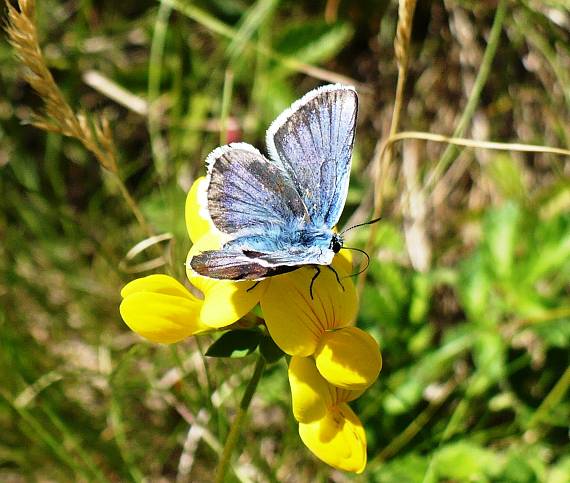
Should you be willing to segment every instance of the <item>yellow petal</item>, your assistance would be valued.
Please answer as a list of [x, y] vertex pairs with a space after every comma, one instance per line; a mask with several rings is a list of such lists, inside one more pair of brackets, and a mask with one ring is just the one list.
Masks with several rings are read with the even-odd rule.
[[136, 279], [125, 285], [121, 291], [121, 296], [124, 298], [134, 293], [141, 292], [153, 292], [176, 296], [187, 297], [194, 299], [195, 298], [180, 282], [172, 277], [162, 274], [154, 274], [152, 275]]
[[154, 342], [165, 343], [172, 343], [208, 329], [208, 327], [202, 324], [199, 317], [201, 306], [201, 302], [197, 299], [181, 284], [171, 277], [164, 275], [151, 275], [151, 276], [136, 280], [126, 285], [121, 292], [124, 298], [120, 306], [120, 312], [123, 319], [129, 327], [140, 335]]
[[344, 389], [334, 386], [329, 383], [330, 389], [331, 387], [332, 397], [334, 404], [332, 405], [336, 404], [353, 401], [359, 397], [365, 392], [366, 388], [357, 390], [352, 390]]
[[185, 216], [186, 224], [189, 236], [192, 241], [197, 242], [203, 236], [215, 230], [212, 223], [205, 214], [206, 206], [203, 206], [207, 203], [206, 194], [206, 177], [199, 177], [193, 184], [187, 195], [185, 207]]
[[[188, 268], [187, 273], [190, 283], [202, 293], [204, 298], [201, 305], [200, 318], [202, 323], [212, 328], [224, 327], [232, 324], [252, 310], [258, 303], [267, 286], [267, 281], [262, 281], [256, 286], [254, 281], [243, 281], [217, 280], [197, 275]], [[200, 240], [190, 251], [188, 256], [187, 267], [189, 267], [191, 257], [199, 250], [210, 241], [207, 236]]]
[[366, 463], [366, 439], [364, 430], [360, 421], [351, 409], [345, 404], [341, 404], [328, 410], [323, 418], [309, 423], [299, 423], [299, 433], [304, 444], [321, 460], [335, 468], [351, 472], [360, 473], [364, 470]]
[[352, 252], [347, 249], [342, 249], [335, 257], [333, 264], [333, 266], [338, 266], [345, 274], [350, 275], [353, 273], [353, 259]]
[[272, 278], [267, 290], [261, 299], [261, 307], [271, 336], [279, 347], [285, 352], [291, 355], [308, 356], [314, 352], [322, 335], [328, 330], [350, 325], [356, 317], [358, 307], [356, 291], [351, 279], [345, 277], [346, 273], [334, 258], [333, 266], [339, 274], [343, 288], [338, 282], [334, 273], [329, 267], [320, 266], [320, 273], [313, 283], [313, 299], [311, 299], [310, 292], [311, 281], [317, 271], [311, 267], [304, 267], [290, 273]]
[[366, 388], [376, 380], [381, 369], [382, 361], [379, 347], [375, 340], [367, 333], [355, 327], [346, 327], [341, 329], [324, 334], [315, 353], [315, 358], [317, 367], [322, 376], [333, 385], [346, 389], [357, 390]]
[[294, 356], [289, 363], [288, 373], [292, 397], [292, 408], [294, 416], [297, 421], [306, 423], [322, 418], [327, 410], [333, 403], [331, 396], [330, 386], [326, 381], [319, 373], [312, 358]]

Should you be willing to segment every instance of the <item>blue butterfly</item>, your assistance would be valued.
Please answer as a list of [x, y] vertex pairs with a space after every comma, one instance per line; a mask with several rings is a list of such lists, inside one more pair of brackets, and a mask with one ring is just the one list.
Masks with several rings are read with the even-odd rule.
[[330, 264], [343, 245], [342, 236], [332, 231], [339, 219], [347, 197], [358, 104], [355, 88], [338, 84], [322, 86], [311, 91], [278, 116], [267, 131], [266, 138], [270, 159], [265, 158], [255, 147], [245, 143], [234, 143], [215, 149], [207, 158], [207, 211], [215, 227], [226, 236], [227, 240], [219, 250], [204, 251], [192, 257], [189, 265], [198, 274], [216, 279], [257, 280], [291, 271], [306, 265], [319, 266]]

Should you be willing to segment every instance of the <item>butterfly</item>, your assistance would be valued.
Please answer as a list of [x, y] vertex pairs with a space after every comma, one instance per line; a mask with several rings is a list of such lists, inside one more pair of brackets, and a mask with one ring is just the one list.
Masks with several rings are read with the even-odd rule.
[[338, 222], [347, 196], [358, 106], [358, 98], [354, 87], [336, 84], [322, 86], [309, 92], [277, 117], [267, 130], [266, 137], [269, 159], [247, 143], [234, 143], [216, 148], [206, 159], [208, 172], [206, 180], [207, 213], [216, 229], [226, 237], [220, 249], [204, 251], [193, 256], [190, 260], [191, 269], [200, 275], [217, 279], [244, 280], [260, 280], [264, 278], [292, 271], [306, 265], [328, 266], [343, 246], [343, 237], [332, 230]]

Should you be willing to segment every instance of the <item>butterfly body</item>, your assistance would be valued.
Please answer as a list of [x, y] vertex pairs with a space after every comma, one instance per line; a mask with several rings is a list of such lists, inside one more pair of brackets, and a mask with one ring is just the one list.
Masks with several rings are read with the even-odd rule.
[[308, 93], [277, 118], [267, 131], [268, 159], [252, 146], [245, 143], [235, 143], [217, 148], [207, 158], [208, 174], [205, 198], [205, 213], [211, 220], [215, 228], [224, 235], [225, 241], [219, 250], [206, 251], [196, 255], [190, 261], [191, 268], [198, 274], [213, 278], [239, 280], [256, 280], [291, 271], [306, 265], [329, 265], [342, 246], [342, 237], [334, 232], [333, 228], [337, 223], [346, 199], [357, 108], [357, 97], [353, 88], [339, 85], [323, 86]]

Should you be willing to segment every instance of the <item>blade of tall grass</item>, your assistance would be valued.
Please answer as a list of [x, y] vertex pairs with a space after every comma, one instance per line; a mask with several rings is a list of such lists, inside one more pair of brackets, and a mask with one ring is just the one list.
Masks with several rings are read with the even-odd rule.
[[224, 145], [227, 144], [228, 136], [228, 118], [231, 106], [233, 91], [233, 81], [234, 77], [233, 73], [230, 69], [226, 69], [224, 78], [224, 82], [222, 96], [222, 104], [220, 116], [220, 145]]
[[149, 106], [147, 123], [150, 139], [153, 159], [156, 171], [161, 178], [165, 179], [167, 171], [167, 158], [168, 156], [166, 144], [160, 133], [160, 116], [158, 112], [156, 102], [160, 95], [160, 89], [162, 77], [162, 62], [164, 51], [169, 19], [173, 8], [167, 3], [161, 0], [154, 26], [149, 57], [147, 95]]
[[489, 149], [503, 151], [511, 151], [535, 153], [542, 153], [566, 156], [570, 156], [570, 149], [558, 148], [541, 145], [533, 145], [521, 143], [508, 143], [489, 141], [478, 141], [470, 139], [462, 138], [449, 137], [442, 135], [423, 132], [409, 131], [401, 132], [386, 140], [382, 148], [383, 151], [390, 144], [408, 139], [412, 139], [430, 141], [441, 143], [447, 143], [458, 146], [473, 148]]
[[259, 0], [251, 7], [250, 7], [244, 15], [235, 36], [231, 41], [226, 51], [230, 59], [234, 59], [241, 55], [241, 54], [256, 31], [267, 19], [275, 10], [281, 0]]
[[9, 395], [0, 389], [0, 395], [21, 419], [31, 429], [34, 436], [33, 441], [38, 441], [44, 444], [54, 455], [57, 459], [72, 471], [73, 471], [76, 477], [80, 475], [88, 481], [95, 477], [95, 474], [90, 473], [88, 469], [80, 465], [63, 444], [63, 440], [54, 436], [45, 428], [44, 424], [37, 419], [33, 414], [24, 407], [14, 402]]
[[555, 48], [551, 47], [549, 39], [536, 30], [527, 28], [536, 21], [530, 12], [521, 9], [517, 14], [512, 17], [511, 21], [523, 36], [531, 49], [536, 49], [545, 60], [547, 64], [555, 75], [563, 95], [567, 110], [570, 110], [570, 75], [564, 65], [557, 57], [557, 52]]
[[[483, 89], [487, 82], [499, 43], [504, 21], [506, 16], [507, 8], [507, 0], [500, 0], [497, 6], [486, 49], [485, 50], [479, 71], [476, 78], [470, 95], [456, 128], [451, 138], [459, 138], [463, 136], [467, 129], [474, 115], [480, 100]], [[446, 149], [428, 177], [424, 185], [424, 191], [429, 192], [447, 168], [459, 155], [460, 151], [455, 145], [449, 145]]]
[[[317, 79], [333, 83], [339, 83], [356, 86], [361, 92], [369, 92], [370, 90], [367, 86], [349, 77], [312, 65], [302, 62], [292, 57], [282, 55], [263, 45], [252, 41], [246, 41], [244, 46], [251, 47], [263, 55], [268, 57], [295, 71], [300, 72]], [[172, 8], [185, 15], [217, 34], [232, 40], [238, 35], [237, 31], [198, 7], [185, 3], [180, 0], [162, 0], [166, 3], [172, 6]]]

